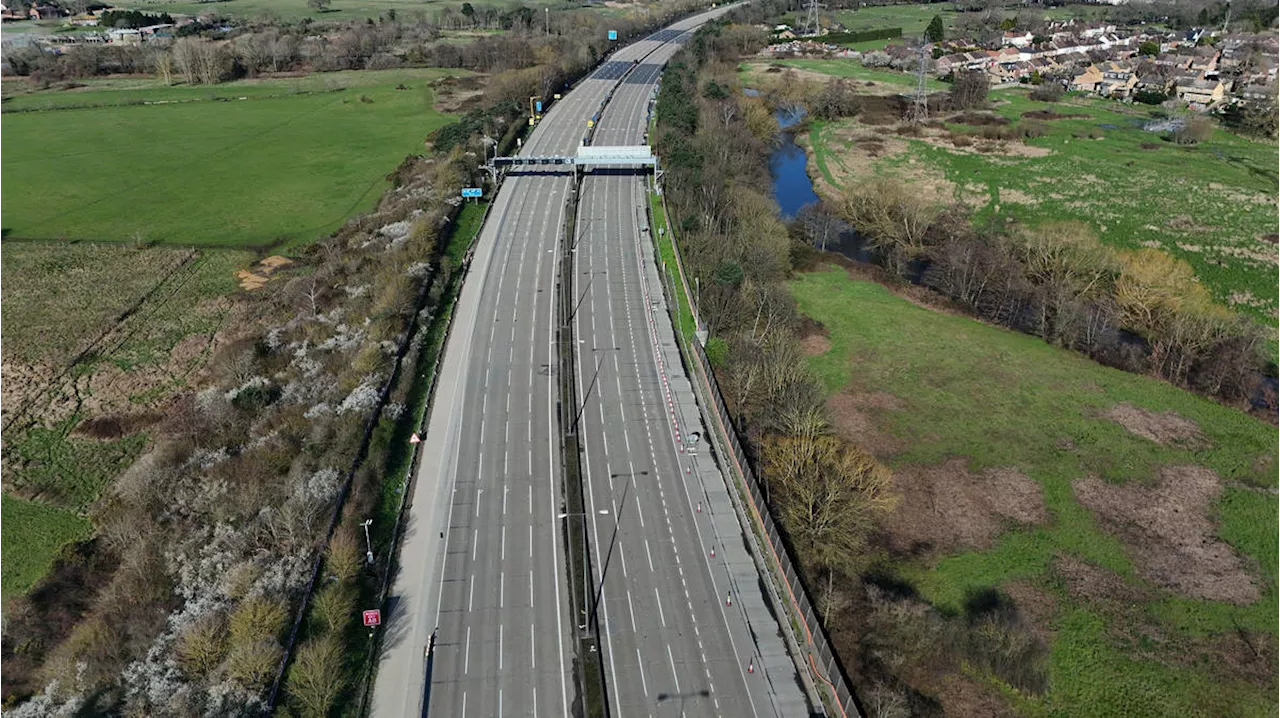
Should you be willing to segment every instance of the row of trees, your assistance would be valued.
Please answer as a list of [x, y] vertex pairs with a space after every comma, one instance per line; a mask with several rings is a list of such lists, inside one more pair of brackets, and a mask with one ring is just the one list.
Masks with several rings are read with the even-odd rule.
[[[784, 281], [790, 273], [793, 246], [771, 198], [766, 159], [778, 128], [764, 99], [740, 94], [735, 70], [739, 57], [768, 41], [748, 26], [716, 24], [703, 29], [673, 60], [664, 74], [657, 105], [657, 143], [667, 169], [666, 194], [687, 268], [700, 285], [699, 310], [711, 333], [707, 348], [737, 428], [754, 453], [772, 512], [778, 517], [824, 609], [836, 606], [841, 585], [859, 575], [862, 550], [874, 518], [892, 505], [890, 472], [868, 454], [836, 433], [827, 413], [824, 394], [808, 371], [798, 340], [798, 314]], [[851, 110], [858, 100], [849, 84], [838, 81], [804, 90], [821, 98], [822, 108], [833, 116]]]
[[858, 230], [880, 263], [902, 277], [916, 280], [961, 303], [977, 316], [1083, 352], [1104, 363], [1135, 372], [1152, 374], [1184, 387], [1236, 404], [1248, 399], [1257, 384], [1262, 340], [1255, 324], [1216, 304], [1186, 263], [1158, 250], [1117, 251], [1100, 243], [1087, 225], [1065, 221], [1031, 228], [1000, 222], [975, 228], [963, 209], [938, 207], [893, 179], [877, 178], [848, 186], [834, 214]]

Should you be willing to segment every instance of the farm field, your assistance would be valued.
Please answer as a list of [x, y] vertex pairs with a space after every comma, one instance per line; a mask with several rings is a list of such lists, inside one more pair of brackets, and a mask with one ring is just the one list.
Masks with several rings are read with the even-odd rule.
[[[809, 152], [818, 195], [833, 196], [847, 183], [870, 174], [893, 174], [908, 180], [939, 201], [967, 203], [980, 221], [998, 214], [1031, 224], [1060, 220], [1080, 220], [1093, 226], [1103, 241], [1120, 248], [1156, 247], [1190, 263], [1215, 299], [1274, 328], [1277, 323], [1277, 212], [1275, 191], [1280, 155], [1274, 143], [1255, 142], [1218, 129], [1210, 140], [1193, 146], [1179, 146], [1143, 126], [1160, 118], [1158, 109], [1140, 105], [1128, 106], [1098, 98], [1070, 96], [1052, 105], [1031, 100], [1023, 87], [992, 92], [994, 123], [1014, 124], [1032, 122], [1044, 135], [1023, 141], [983, 141], [980, 134], [986, 128], [958, 122], [956, 112], [939, 114], [942, 124], [911, 138], [897, 134], [894, 118], [860, 116], [834, 122], [813, 122], [802, 140]], [[850, 60], [810, 61], [802, 69], [831, 75], [859, 77], [871, 71]], [[979, 134], [958, 146], [951, 138], [966, 132]], [[876, 70], [908, 81], [909, 75]]]
[[951, 3], [932, 4], [871, 6], [852, 10], [843, 10], [833, 13], [836, 20], [851, 31], [859, 31], [901, 27], [903, 38], [916, 37], [922, 34], [934, 16], [942, 16], [945, 30], [949, 32], [958, 13]]
[[[445, 5], [437, 0], [333, 0], [323, 13], [309, 6], [304, 0], [219, 0], [215, 6], [208, 3], [161, 0], [130, 0], [122, 3], [121, 7], [152, 12], [167, 12], [171, 14], [196, 15], [211, 13], [226, 17], [250, 17], [271, 16], [286, 20], [300, 20], [306, 18], [328, 21], [358, 20], [385, 16], [388, 11], [393, 11], [403, 19], [411, 19], [415, 12], [437, 12]], [[481, 0], [476, 5], [488, 4]]]
[[92, 84], [85, 88], [10, 96], [5, 102], [4, 237], [87, 240], [231, 247], [262, 247], [305, 242], [331, 231], [352, 215], [370, 207], [387, 183], [385, 176], [406, 155], [421, 149], [424, 136], [450, 120], [435, 109], [430, 82], [456, 72], [429, 69], [336, 73], [293, 79], [244, 81], [207, 88], [136, 85], [137, 80]]
[[[893, 467], [899, 504], [881, 523], [873, 548], [875, 567], [890, 574], [899, 594], [916, 594], [936, 616], [974, 616], [974, 596], [998, 595], [1015, 606], [1030, 635], [1047, 645], [1042, 679], [1015, 684], [1020, 668], [965, 667], [963, 676], [930, 676], [930, 656], [900, 670], [919, 689], [942, 696], [943, 708], [976, 704], [956, 698], [955, 681], [975, 681], [988, 713], [1061, 716], [1274, 715], [1276, 709], [1277, 571], [1276, 427], [1155, 380], [1113, 370], [1030, 337], [920, 306], [843, 267], [829, 265], [797, 277], [790, 285], [801, 311], [817, 324], [804, 342], [811, 369], [822, 381], [837, 429]], [[910, 654], [911, 640], [933, 647], [938, 639], [908, 633], [928, 624], [912, 612], [899, 643], [880, 647], [881, 653]]]

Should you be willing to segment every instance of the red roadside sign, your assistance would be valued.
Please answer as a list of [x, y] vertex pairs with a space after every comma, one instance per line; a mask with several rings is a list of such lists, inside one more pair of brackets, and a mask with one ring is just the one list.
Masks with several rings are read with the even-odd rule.
[[380, 610], [376, 609], [363, 611], [363, 624], [367, 627], [374, 627], [379, 626], [381, 621], [380, 614]]

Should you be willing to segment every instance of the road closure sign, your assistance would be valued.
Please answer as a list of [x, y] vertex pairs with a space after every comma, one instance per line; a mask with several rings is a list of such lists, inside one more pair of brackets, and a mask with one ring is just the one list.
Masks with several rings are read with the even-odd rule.
[[380, 625], [381, 622], [380, 609], [364, 610], [363, 613], [363, 625], [367, 627], [376, 627]]
[[616, 30], [609, 30], [608, 33], [608, 40], [615, 41], [618, 39], [618, 34]]
[[482, 188], [465, 187], [461, 191], [461, 198], [482, 198]]

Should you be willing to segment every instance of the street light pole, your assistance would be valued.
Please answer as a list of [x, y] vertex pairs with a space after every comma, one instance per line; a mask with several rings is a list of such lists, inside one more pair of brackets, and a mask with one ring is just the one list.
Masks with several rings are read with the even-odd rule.
[[372, 519], [368, 519], [361, 524], [363, 526], [366, 538], [367, 546], [367, 551], [366, 556], [368, 564], [374, 564], [374, 559], [369, 532], [369, 527], [372, 522]]

